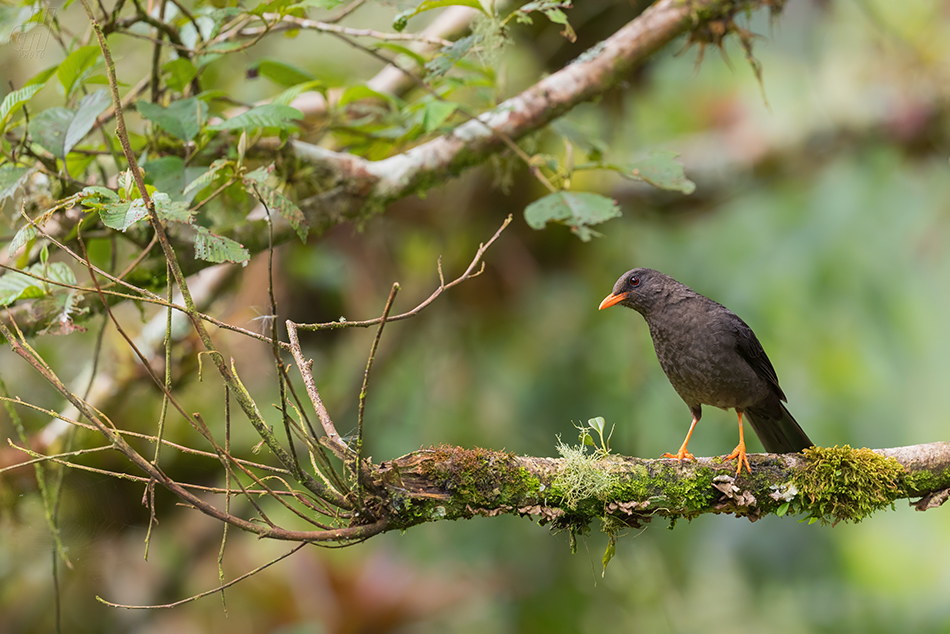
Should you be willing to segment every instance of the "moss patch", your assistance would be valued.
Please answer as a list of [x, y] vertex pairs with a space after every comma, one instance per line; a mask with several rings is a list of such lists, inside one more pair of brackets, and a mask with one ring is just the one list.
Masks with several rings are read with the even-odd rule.
[[891, 505], [895, 499], [901, 497], [903, 489], [901, 485], [906, 470], [897, 460], [885, 457], [866, 448], [853, 449], [846, 445], [828, 448], [814, 447], [804, 450], [806, 467], [793, 475], [793, 482], [800, 492], [798, 497], [799, 509], [825, 524], [829, 523], [833, 525], [843, 520], [857, 522], [874, 512]]
[[536, 497], [540, 488], [540, 481], [517, 463], [513, 454], [480, 448], [468, 449], [446, 445], [431, 448], [432, 460], [423, 465], [423, 473], [450, 492], [457, 492], [473, 507], [493, 508], [519, 502]]

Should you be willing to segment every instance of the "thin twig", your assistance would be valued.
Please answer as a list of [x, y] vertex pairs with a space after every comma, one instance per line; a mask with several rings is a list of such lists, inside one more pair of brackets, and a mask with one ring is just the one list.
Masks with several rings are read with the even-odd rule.
[[[442, 277], [441, 262], [439, 265], [440, 285], [430, 296], [410, 311], [387, 318], [388, 322], [398, 321], [415, 316], [430, 304], [444, 291], [481, 274], [484, 269], [484, 262], [478, 271], [474, 270], [487, 250], [498, 238], [502, 232], [513, 220], [510, 214], [487, 243], [481, 244], [474, 258], [465, 271], [453, 281], [446, 283]], [[342, 318], [338, 321], [310, 324], [294, 324], [297, 328], [307, 331], [333, 330], [350, 327], [369, 327], [380, 323], [382, 318], [378, 318], [362, 321], [348, 321]]]
[[374, 340], [368, 357], [359, 398], [358, 413], [358, 433], [356, 447], [357, 500], [362, 501], [362, 464], [363, 428], [365, 401], [368, 393], [368, 387], [371, 370], [386, 321], [400, 287], [398, 283], [394, 283], [392, 287], [384, 308]]
[[308, 544], [300, 543], [285, 554], [218, 587], [169, 604], [155, 605], [129, 605], [110, 602], [96, 595], [96, 600], [108, 606], [116, 608], [133, 609], [150, 609], [171, 608], [220, 592], [229, 587], [241, 581], [258, 573], [272, 565], [279, 562], [300, 550]]
[[[340, 26], [329, 22], [305, 19], [286, 15], [264, 13], [262, 19], [276, 21], [269, 31], [279, 31], [291, 29], [305, 29], [357, 37], [368, 37], [384, 41], [417, 41], [443, 47], [451, 46], [453, 42], [443, 38], [419, 34], [407, 33], [390, 33], [367, 29], [360, 29]], [[258, 36], [266, 27], [241, 28], [240, 35], [246, 37]]]

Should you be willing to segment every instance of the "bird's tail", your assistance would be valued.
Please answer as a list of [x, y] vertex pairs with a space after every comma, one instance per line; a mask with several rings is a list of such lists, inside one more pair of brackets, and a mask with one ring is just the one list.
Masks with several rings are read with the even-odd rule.
[[744, 411], [754, 431], [768, 453], [794, 453], [815, 445], [809, 438], [783, 404], [779, 403], [781, 416], [776, 416], [779, 412], [755, 409], [748, 409]]

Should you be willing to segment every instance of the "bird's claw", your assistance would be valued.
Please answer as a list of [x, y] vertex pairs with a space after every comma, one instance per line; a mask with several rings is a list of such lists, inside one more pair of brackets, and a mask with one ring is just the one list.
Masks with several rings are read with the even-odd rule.
[[682, 449], [676, 454], [668, 453], [664, 453], [660, 458], [667, 458], [676, 459], [681, 462], [685, 459], [686, 460], [695, 460], [695, 456], [688, 451]]
[[751, 476], [751, 470], [749, 462], [747, 458], [744, 444], [739, 444], [729, 455], [724, 457], [723, 461], [729, 461], [727, 460], [737, 459], [737, 469], [736, 476], [741, 475], [743, 465]]

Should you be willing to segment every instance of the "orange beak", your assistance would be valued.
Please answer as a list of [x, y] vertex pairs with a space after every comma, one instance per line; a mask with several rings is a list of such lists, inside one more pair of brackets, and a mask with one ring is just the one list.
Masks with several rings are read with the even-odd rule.
[[611, 294], [606, 297], [599, 305], [599, 311], [612, 306], [624, 300], [627, 297], [623, 294]]

